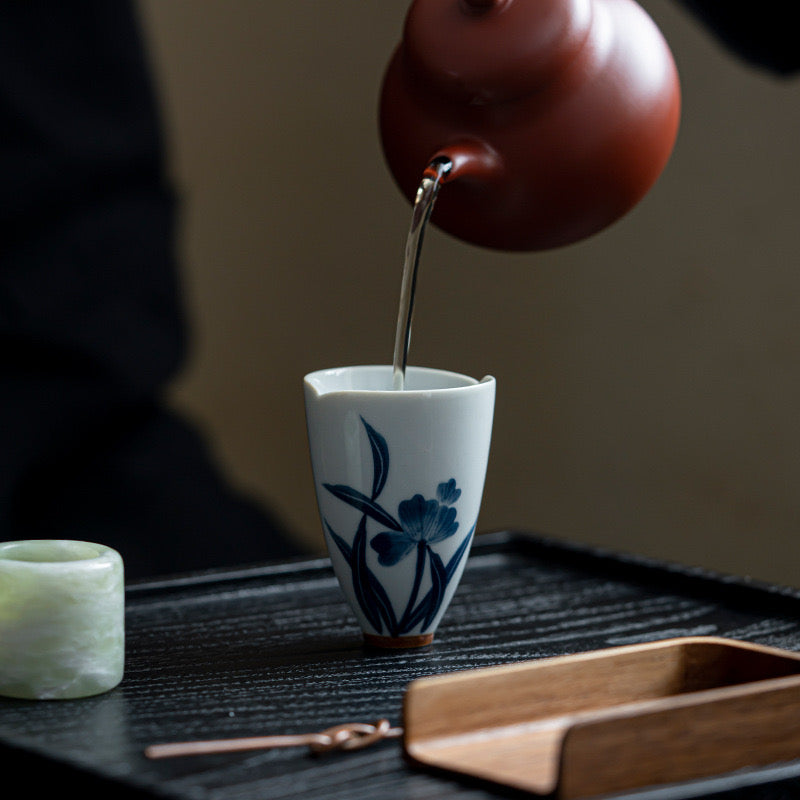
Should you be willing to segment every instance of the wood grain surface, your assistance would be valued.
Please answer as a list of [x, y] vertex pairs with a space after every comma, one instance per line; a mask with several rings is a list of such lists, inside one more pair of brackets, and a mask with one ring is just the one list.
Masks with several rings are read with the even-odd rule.
[[[33, 793], [51, 783], [81, 791], [83, 798], [155, 797], [182, 800], [356, 800], [363, 797], [384, 800], [486, 800], [499, 794], [493, 787], [419, 769], [405, 761], [399, 741], [389, 741], [358, 752], [313, 756], [303, 749], [256, 751], [153, 761], [144, 757], [145, 746], [160, 742], [319, 731], [344, 722], [401, 721], [403, 699], [409, 682], [421, 677], [689, 635], [723, 636], [800, 651], [800, 600], [794, 591], [761, 586], [651, 561], [568, 546], [533, 536], [498, 533], [478, 537], [459, 588], [432, 646], [413, 651], [379, 651], [365, 647], [326, 559], [190, 576], [129, 587], [127, 599], [127, 656], [125, 676], [118, 689], [95, 698], [50, 703], [0, 700], [0, 764], [6, 776], [22, 776]], [[732, 797], [783, 798], [799, 792], [794, 769], [730, 776], [703, 789]], [[697, 792], [696, 784], [675, 788], [674, 798]]]

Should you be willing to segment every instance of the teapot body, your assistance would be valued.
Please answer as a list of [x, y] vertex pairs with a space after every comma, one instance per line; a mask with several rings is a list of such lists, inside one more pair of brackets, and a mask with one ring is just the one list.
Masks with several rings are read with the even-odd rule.
[[449, 156], [455, 163], [432, 216], [432, 223], [464, 241], [495, 249], [515, 251], [548, 249], [576, 242], [602, 230], [628, 212], [648, 191], [668, 161], [677, 135], [680, 111], [678, 74], [668, 46], [651, 18], [632, 0], [456, 0], [415, 0], [409, 11], [403, 41], [393, 54], [383, 81], [380, 109], [380, 132], [385, 158], [403, 194], [413, 199], [424, 169], [434, 156]]

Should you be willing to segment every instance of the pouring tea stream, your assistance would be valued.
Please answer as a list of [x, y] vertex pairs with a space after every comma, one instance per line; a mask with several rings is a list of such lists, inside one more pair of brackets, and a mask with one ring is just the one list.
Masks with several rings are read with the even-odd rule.
[[404, 389], [418, 271], [425, 229], [431, 214], [442, 183], [445, 177], [452, 169], [453, 163], [450, 159], [443, 157], [431, 162], [424, 172], [415, 199], [410, 227], [406, 243], [393, 360], [393, 389], [400, 390]]
[[[666, 165], [677, 135], [680, 107], [679, 79], [671, 53], [657, 26], [633, 0], [413, 0], [406, 18], [404, 35], [385, 72], [380, 101], [380, 131], [385, 157], [401, 190], [413, 200], [412, 220], [406, 244], [393, 359], [393, 387], [403, 390], [422, 243], [428, 221], [466, 242], [501, 250], [540, 250], [576, 242], [615, 222], [645, 195]], [[437, 204], [440, 187], [450, 185]]]

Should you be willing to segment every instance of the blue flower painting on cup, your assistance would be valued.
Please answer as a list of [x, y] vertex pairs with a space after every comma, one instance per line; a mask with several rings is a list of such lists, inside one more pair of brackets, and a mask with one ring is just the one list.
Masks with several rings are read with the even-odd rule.
[[[445, 563], [437, 547], [461, 531], [455, 507], [462, 493], [455, 480], [451, 477], [438, 484], [435, 498], [418, 493], [400, 502], [395, 516], [377, 502], [387, 480], [390, 462], [389, 448], [384, 437], [362, 418], [362, 422], [371, 447], [373, 466], [373, 479], [369, 494], [347, 485], [324, 483], [324, 488], [336, 497], [361, 512], [360, 521], [350, 543], [325, 520], [327, 532], [350, 567], [354, 593], [359, 606], [372, 627], [381, 635], [397, 637], [426, 632], [435, 620], [442, 606], [447, 588], [470, 545], [474, 524], [463, 536], [463, 540]], [[403, 608], [395, 608], [379, 578], [369, 566], [367, 560], [368, 546], [377, 556], [378, 563], [385, 568], [393, 568], [410, 558], [414, 559], [413, 581]], [[428, 589], [422, 591], [426, 574]]]

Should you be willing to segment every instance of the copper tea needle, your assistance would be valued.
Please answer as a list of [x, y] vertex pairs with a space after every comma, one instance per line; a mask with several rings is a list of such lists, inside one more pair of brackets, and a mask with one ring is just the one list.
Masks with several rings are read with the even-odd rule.
[[388, 720], [382, 719], [373, 724], [361, 723], [347, 723], [316, 733], [295, 734], [165, 743], [147, 746], [144, 751], [146, 756], [151, 759], [263, 749], [269, 749], [306, 746], [314, 753], [318, 754], [334, 750], [354, 750], [363, 748], [383, 739], [396, 738], [402, 735], [404, 729], [397, 727], [392, 727]]

